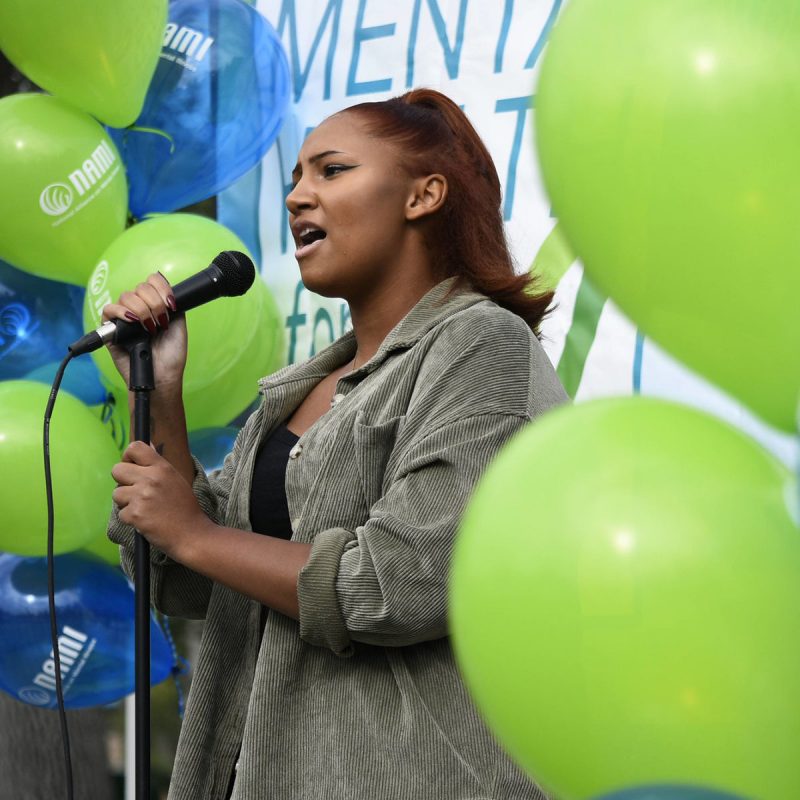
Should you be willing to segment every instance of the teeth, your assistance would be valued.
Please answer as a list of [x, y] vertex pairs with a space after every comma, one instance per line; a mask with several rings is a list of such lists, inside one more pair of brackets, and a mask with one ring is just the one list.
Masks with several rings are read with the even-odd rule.
[[[297, 230], [297, 238], [301, 245], [305, 246], [324, 238], [326, 235], [324, 231], [316, 226], [311, 225], [307, 225]], [[322, 234], [319, 236], [316, 234]]]

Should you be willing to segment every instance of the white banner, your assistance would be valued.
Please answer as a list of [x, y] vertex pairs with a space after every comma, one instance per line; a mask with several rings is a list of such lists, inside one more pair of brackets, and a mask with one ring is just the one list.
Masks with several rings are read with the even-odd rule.
[[287, 361], [304, 361], [350, 327], [346, 304], [314, 296], [302, 287], [284, 202], [299, 148], [308, 132], [330, 114], [355, 103], [389, 98], [414, 87], [432, 87], [444, 92], [463, 107], [492, 153], [504, 188], [503, 211], [509, 239], [520, 270], [527, 270], [536, 258], [546, 259], [561, 277], [556, 296], [557, 308], [543, 326], [544, 345], [569, 393], [579, 401], [600, 396], [651, 393], [704, 407], [747, 429], [790, 464], [796, 457], [796, 443], [761, 423], [731, 399], [688, 372], [639, 336], [635, 327], [584, 278], [582, 267], [557, 242], [558, 233], [542, 186], [533, 143], [533, 120], [538, 66], [551, 29], [564, 3], [558, 0], [259, 0], [256, 7], [277, 29], [289, 57], [293, 84], [292, 110], [280, 136], [259, 167], [219, 197], [219, 219], [241, 236], [261, 264], [262, 277], [275, 295], [285, 318]]

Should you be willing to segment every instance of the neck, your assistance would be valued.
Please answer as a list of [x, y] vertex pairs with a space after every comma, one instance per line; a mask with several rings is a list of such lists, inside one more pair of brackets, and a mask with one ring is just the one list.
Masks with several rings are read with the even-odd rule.
[[375, 354], [390, 331], [401, 321], [426, 293], [439, 282], [428, 274], [424, 279], [420, 276], [413, 279], [397, 279], [364, 297], [349, 301], [352, 324], [357, 344], [355, 363], [356, 367], [363, 365]]

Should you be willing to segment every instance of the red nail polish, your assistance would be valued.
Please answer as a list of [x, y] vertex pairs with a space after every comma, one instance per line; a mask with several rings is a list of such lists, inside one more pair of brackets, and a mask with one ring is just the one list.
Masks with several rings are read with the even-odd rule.
[[160, 327], [165, 331], [168, 327], [169, 323], [168, 314], [164, 313], [158, 316], [158, 323]]
[[173, 312], [177, 310], [177, 304], [174, 295], [170, 294], [167, 298], [167, 304]]
[[156, 323], [150, 318], [144, 319], [144, 325], [146, 329], [147, 329], [149, 333], [154, 333], [156, 330]]
[[134, 314], [130, 311], [126, 310], [124, 315], [127, 320], [134, 322], [140, 322], [140, 318], [136, 315]]

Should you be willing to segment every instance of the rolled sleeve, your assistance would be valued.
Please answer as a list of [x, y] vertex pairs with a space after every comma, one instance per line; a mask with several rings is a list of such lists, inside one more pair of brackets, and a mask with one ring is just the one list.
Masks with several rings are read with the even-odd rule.
[[347, 656], [353, 651], [347, 625], [339, 604], [336, 585], [342, 557], [348, 545], [356, 539], [355, 533], [341, 528], [326, 530], [316, 537], [308, 561], [298, 575], [298, 597], [300, 629], [300, 637], [311, 644], [328, 648], [338, 655]]
[[300, 573], [298, 587], [301, 638], [311, 644], [326, 647], [341, 655], [350, 654], [353, 641], [380, 646], [402, 646], [447, 636], [447, 581], [452, 551], [461, 515], [479, 477], [500, 448], [526, 423], [527, 417], [508, 414], [483, 414], [460, 419], [431, 432], [409, 448], [381, 499], [373, 506], [368, 521], [353, 532], [339, 528], [325, 530], [314, 539], [308, 563]]

